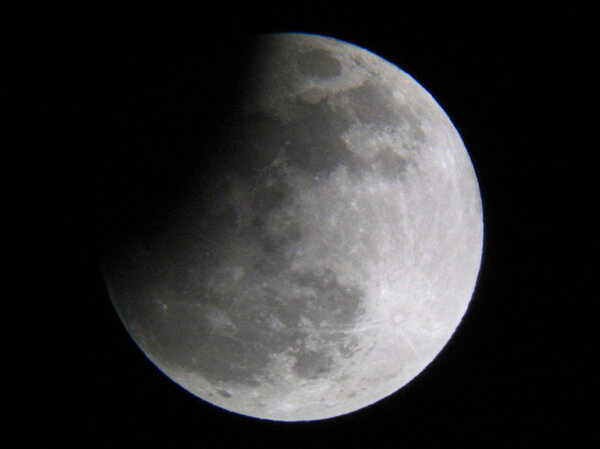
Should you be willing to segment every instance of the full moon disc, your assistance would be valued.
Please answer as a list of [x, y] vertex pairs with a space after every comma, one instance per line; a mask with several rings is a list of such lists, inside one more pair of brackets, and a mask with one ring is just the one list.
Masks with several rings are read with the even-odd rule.
[[284, 32], [259, 37], [245, 92], [226, 140], [227, 157], [215, 157], [212, 169], [206, 171], [159, 232], [140, 233], [104, 263], [105, 280], [114, 305], [127, 330], [144, 353], [163, 373], [192, 394], [226, 410], [254, 417], [282, 421], [317, 420], [346, 414], [374, 403], [403, 387], [430, 363], [450, 339], [466, 311], [474, 289], [481, 259], [483, 226], [480, 192], [469, 156], [452, 122], [427, 91], [402, 70], [365, 49], [329, 37]]

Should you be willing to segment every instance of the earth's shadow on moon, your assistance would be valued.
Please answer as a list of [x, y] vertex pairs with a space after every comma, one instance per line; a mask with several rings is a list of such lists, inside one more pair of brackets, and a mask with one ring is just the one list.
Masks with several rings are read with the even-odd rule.
[[[126, 176], [113, 181], [112, 215], [107, 215], [110, 255], [103, 264], [109, 291], [119, 315], [137, 344], [165, 374], [199, 397], [236, 412], [276, 420], [314, 420], [350, 412], [385, 397], [412, 379], [439, 351], [456, 326], [471, 294], [481, 229], [477, 184], [465, 149], [450, 121], [427, 93], [405, 73], [364, 50], [320, 35], [273, 34], [260, 41], [266, 47], [244, 46], [235, 62], [216, 64], [205, 78], [214, 81], [198, 89], [202, 103], [186, 113], [165, 109], [167, 115], [139, 126], [151, 134], [146, 141], [135, 141], [131, 157], [119, 166]], [[178, 128], [184, 131], [174, 142], [167, 137]], [[228, 74], [219, 79], [213, 75], [216, 67]], [[156, 130], [147, 127], [158, 122], [165, 126]], [[202, 117], [201, 127], [191, 124]], [[192, 120], [181, 126], [180, 118]]]
[[[95, 178], [96, 220], [90, 220], [97, 243], [100, 261], [104, 261], [140, 233], [160, 233], [162, 228], [168, 225], [169, 216], [179, 208], [191, 185], [208, 181], [225, 161], [235, 156], [224, 144], [235, 122], [236, 108], [244, 96], [257, 45], [250, 39], [227, 39], [227, 44], [211, 47], [210, 43], [201, 44], [193, 56], [167, 55], [160, 59], [151, 53], [137, 52], [136, 57], [117, 60], [128, 69], [113, 75], [126, 78], [116, 87], [103, 94], [102, 102], [114, 104], [115, 114], [104, 121], [107, 149], [98, 160], [91, 175]], [[119, 67], [116, 60], [113, 70]]]

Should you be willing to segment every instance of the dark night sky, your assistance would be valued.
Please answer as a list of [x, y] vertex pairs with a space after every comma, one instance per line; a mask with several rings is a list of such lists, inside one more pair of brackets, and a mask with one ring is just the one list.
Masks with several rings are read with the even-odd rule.
[[[579, 374], [586, 367], [576, 338], [583, 291], [567, 266], [576, 249], [567, 230], [583, 197], [572, 193], [582, 174], [564, 159], [574, 152], [573, 130], [580, 117], [576, 105], [588, 76], [579, 62], [585, 55], [584, 22], [574, 9], [515, 11], [484, 9], [466, 11], [423, 7], [421, 11], [380, 10], [366, 1], [362, 6], [275, 8], [221, 6], [220, 10], [80, 10], [22, 11], [12, 24], [9, 42], [16, 63], [7, 65], [16, 78], [12, 93], [21, 112], [8, 134], [17, 143], [7, 159], [14, 164], [10, 204], [19, 219], [9, 247], [17, 248], [15, 311], [24, 314], [26, 324], [15, 325], [17, 379], [8, 393], [16, 418], [10, 429], [19, 438], [78, 443], [78, 447], [123, 447], [126, 443], [149, 447], [222, 447], [236, 444], [260, 448], [331, 447], [459, 447], [500, 443], [514, 447], [559, 439], [576, 445], [592, 432], [586, 420], [589, 397]], [[117, 319], [98, 268], [98, 254], [111, 243], [123, 238], [137, 223], [152, 219], [152, 205], [167, 206], [191, 162], [197, 160], [223, 130], [222, 118], [235, 98], [247, 37], [265, 31], [303, 31], [332, 36], [362, 46], [401, 67], [428, 89], [452, 119], [469, 151], [479, 179], [485, 214], [485, 247], [479, 281], [469, 311], [450, 344], [422, 374], [401, 391], [375, 405], [345, 417], [309, 424], [284, 424], [256, 420], [228, 413], [193, 397], [162, 375], [140, 352]]]

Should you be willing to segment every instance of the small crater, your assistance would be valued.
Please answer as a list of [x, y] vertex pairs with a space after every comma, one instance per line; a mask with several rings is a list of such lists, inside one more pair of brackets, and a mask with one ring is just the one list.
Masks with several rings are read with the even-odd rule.
[[228, 391], [220, 389], [216, 389], [217, 393], [223, 397], [228, 398], [230, 398], [232, 396]]
[[299, 71], [304, 75], [324, 79], [336, 77], [340, 75], [342, 70], [342, 65], [329, 51], [322, 49], [316, 49], [302, 54], [297, 58]]

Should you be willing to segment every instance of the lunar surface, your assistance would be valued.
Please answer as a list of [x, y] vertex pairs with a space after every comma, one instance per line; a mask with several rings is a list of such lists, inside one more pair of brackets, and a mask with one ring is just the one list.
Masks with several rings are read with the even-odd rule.
[[377, 402], [401, 388], [421, 372], [446, 345], [467, 310], [478, 275], [482, 250], [483, 222], [479, 187], [469, 156], [448, 116], [423, 87], [397, 67], [366, 50], [332, 38], [306, 34], [266, 34], [258, 40], [245, 96], [225, 142], [228, 157], [216, 157], [211, 173], [190, 187], [190, 193], [158, 232], [141, 233], [104, 264], [105, 279], [113, 304], [132, 338], [152, 362], [171, 379], [196, 396], [228, 411], [259, 418], [282, 421], [317, 420], [346, 414]]

